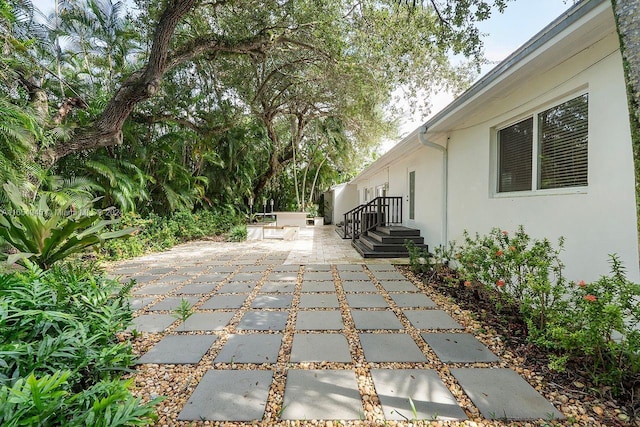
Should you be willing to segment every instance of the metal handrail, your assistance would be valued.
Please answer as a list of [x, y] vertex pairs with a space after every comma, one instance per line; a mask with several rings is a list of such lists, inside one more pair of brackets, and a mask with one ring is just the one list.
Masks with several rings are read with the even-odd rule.
[[383, 196], [377, 197], [365, 204], [362, 204], [352, 209], [344, 214], [344, 239], [350, 238], [354, 240], [358, 238], [363, 234], [374, 229], [378, 226], [400, 224], [402, 223], [402, 197], [398, 196]]

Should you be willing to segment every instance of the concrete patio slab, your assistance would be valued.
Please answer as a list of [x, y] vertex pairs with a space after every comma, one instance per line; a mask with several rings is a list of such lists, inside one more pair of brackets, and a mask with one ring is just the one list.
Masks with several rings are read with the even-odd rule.
[[229, 282], [231, 283], [226, 283], [216, 292], [220, 294], [229, 293], [249, 293], [255, 288], [256, 284], [253, 282]]
[[423, 333], [421, 335], [425, 341], [437, 355], [442, 362], [447, 363], [465, 363], [488, 362], [494, 362], [499, 361], [498, 357], [472, 335], [465, 333]]
[[403, 314], [407, 317], [413, 326], [418, 329], [464, 329], [462, 325], [455, 321], [449, 314], [442, 310], [403, 310]]
[[367, 263], [366, 266], [370, 271], [375, 272], [391, 271], [393, 272], [397, 271], [396, 267], [393, 264], [389, 263], [379, 264], [375, 264]]
[[176, 318], [169, 314], [143, 314], [132, 319], [132, 324], [127, 329], [127, 331], [133, 331], [155, 333], [162, 332], [176, 321]]
[[332, 370], [302, 370], [292, 369], [288, 371], [284, 397], [282, 419], [287, 420], [335, 419], [344, 420], [357, 420], [363, 412], [361, 399], [354, 371]]
[[200, 297], [188, 296], [177, 296], [175, 297], [167, 297], [164, 299], [153, 305], [148, 309], [151, 311], [160, 311], [164, 310], [168, 311], [172, 311], [176, 309], [181, 306], [183, 300], [187, 302], [191, 306], [192, 306], [199, 301]]
[[262, 265], [253, 266], [249, 265], [243, 265], [240, 271], [244, 273], [248, 272], [257, 273], [263, 273], [267, 271], [269, 267]]
[[377, 288], [372, 282], [368, 281], [343, 281], [342, 284], [343, 290], [346, 292], [378, 292]]
[[375, 330], [379, 329], [384, 330], [399, 330], [404, 328], [394, 313], [389, 311], [374, 311], [352, 310], [351, 312], [354, 322], [356, 328], [360, 330]]
[[146, 285], [139, 289], [133, 292], [132, 291], [133, 295], [163, 295], [172, 291], [180, 285], [177, 283], [159, 283], [153, 284]]
[[146, 306], [152, 302], [157, 298], [154, 297], [133, 297], [129, 299], [129, 303], [132, 310], [137, 310], [142, 308]]
[[336, 290], [334, 283], [331, 281], [303, 281], [302, 286], [302, 292], [335, 292]]
[[258, 294], [255, 298], [251, 304], [251, 308], [271, 308], [275, 309], [280, 308], [286, 308], [290, 306], [292, 302], [293, 296], [291, 295], [269, 294]]
[[301, 311], [298, 312], [296, 320], [296, 330], [340, 330], [344, 328], [342, 317], [340, 311], [335, 310], [327, 311]]
[[336, 267], [339, 272], [363, 272], [363, 268], [361, 264], [337, 264]]
[[331, 281], [333, 280], [333, 276], [331, 272], [327, 271], [315, 272], [311, 271], [313, 272], [305, 272], [303, 278], [305, 280], [327, 281]]
[[408, 307], [413, 307], [428, 308], [437, 307], [436, 303], [427, 296], [423, 294], [419, 293], [390, 293], [389, 295], [399, 307], [407, 308]]
[[202, 283], [211, 284], [217, 284], [225, 280], [229, 275], [229, 273], [208, 273], [194, 278], [191, 283], [198, 284]]
[[379, 280], [406, 280], [406, 278], [403, 274], [398, 271], [373, 271], [374, 276]]
[[297, 280], [298, 272], [296, 269], [295, 271], [287, 272], [273, 272], [267, 276], [267, 280], [272, 281], [295, 281]]
[[215, 266], [211, 268], [210, 273], [214, 272], [219, 273], [231, 273], [236, 271], [238, 267], [234, 266]]
[[137, 364], [157, 363], [176, 364], [191, 364], [198, 363], [204, 354], [206, 353], [218, 337], [210, 335], [167, 335], [146, 353], [138, 359]]
[[181, 284], [185, 282], [189, 282], [193, 277], [188, 275], [170, 274], [159, 278], [156, 282], [158, 284], [163, 284], [167, 283], [172, 284], [172, 283]]
[[288, 312], [279, 312], [257, 311], [253, 310], [247, 312], [241, 319], [237, 327], [237, 330], [284, 330], [288, 317]]
[[277, 265], [273, 267], [272, 272], [295, 272], [297, 273], [299, 271], [300, 267], [299, 265], [288, 265], [285, 264], [281, 265]]
[[397, 420], [402, 421], [411, 420], [446, 421], [467, 419], [466, 415], [452, 394], [442, 381], [435, 370], [425, 369], [372, 369], [371, 373], [378, 396], [387, 420]]
[[197, 283], [192, 284], [188, 284], [176, 290], [176, 294], [182, 295], [205, 294], [212, 292], [217, 287], [213, 284]]
[[205, 313], [197, 312], [192, 315], [182, 324], [177, 327], [177, 331], [219, 331], [224, 329], [232, 318], [235, 313], [231, 312], [217, 312]]
[[340, 274], [339, 275], [342, 280], [363, 281], [369, 281], [370, 279], [368, 275], [368, 274], [363, 271], [342, 271], [338, 273]]
[[388, 303], [385, 300], [381, 295], [377, 294], [348, 294], [346, 297], [348, 302], [351, 307], [356, 308], [385, 308], [389, 307]]
[[180, 413], [177, 419], [199, 421], [207, 420], [224, 421], [244, 421], [261, 420], [264, 412], [273, 375], [272, 371], [240, 370], [216, 371], [211, 369], [203, 377]]
[[379, 280], [380, 283], [387, 292], [416, 292], [420, 290], [414, 285], [410, 282], [406, 280], [395, 281], [383, 280]]
[[309, 264], [305, 266], [305, 271], [308, 272], [322, 272], [322, 271], [326, 272], [330, 272], [331, 270], [331, 265], [327, 264]]
[[465, 392], [481, 412], [484, 417], [490, 419], [503, 419], [520, 420], [533, 419], [556, 420], [564, 419], [564, 415], [560, 412], [549, 402], [539, 394], [536, 390], [513, 370], [506, 368], [487, 369], [477, 368], [458, 368], [451, 369], [451, 373], [457, 380]]
[[359, 336], [366, 360], [370, 362], [426, 362], [427, 358], [409, 335], [405, 334], [383, 333], [379, 334], [367, 333], [361, 333]]
[[257, 364], [268, 363], [276, 363], [282, 339], [282, 334], [253, 334], [241, 335], [233, 334], [229, 336], [227, 341], [220, 352], [214, 360], [214, 363], [253, 363]]
[[172, 267], [155, 267], [146, 271], [147, 274], [152, 275], [158, 276], [172, 272], [176, 271], [176, 269]]
[[265, 293], [286, 293], [291, 294], [295, 291], [296, 281], [291, 282], [287, 281], [275, 281], [273, 282], [267, 282], [262, 285], [260, 292]]
[[220, 295], [216, 294], [204, 302], [200, 307], [200, 309], [207, 310], [223, 309], [238, 308], [242, 307], [246, 299], [246, 295]]
[[327, 294], [301, 294], [299, 306], [301, 308], [338, 308], [339, 304], [336, 293]]
[[229, 280], [231, 282], [256, 282], [262, 279], [263, 274], [259, 273], [236, 273], [236, 274], [232, 276]]
[[300, 334], [296, 333], [294, 335], [290, 359], [291, 362], [338, 362], [351, 363], [351, 358], [348, 343], [345, 336], [338, 334]]

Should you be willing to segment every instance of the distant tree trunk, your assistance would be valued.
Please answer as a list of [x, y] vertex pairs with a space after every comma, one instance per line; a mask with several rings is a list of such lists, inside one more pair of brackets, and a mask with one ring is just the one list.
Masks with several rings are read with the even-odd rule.
[[[627, 89], [633, 153], [635, 168], [635, 180], [637, 213], [640, 219], [640, 212], [638, 208], [640, 200], [640, 18], [640, 0], [611, 0], [616, 21], [617, 29], [620, 41], [620, 46], [623, 58], [623, 64]], [[638, 221], [638, 239], [640, 247], [640, 221]]]

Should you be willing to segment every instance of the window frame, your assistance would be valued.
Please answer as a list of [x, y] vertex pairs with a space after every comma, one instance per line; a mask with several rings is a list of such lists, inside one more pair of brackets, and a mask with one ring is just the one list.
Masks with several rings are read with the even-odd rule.
[[[591, 97], [588, 90], [584, 89], [553, 100], [523, 114], [495, 126], [491, 130], [491, 140], [490, 193], [493, 198], [506, 198], [540, 196], [566, 194], [586, 194], [589, 188], [590, 162], [591, 128], [590, 124], [591, 110]], [[586, 94], [588, 98], [587, 111], [587, 184], [583, 186], [577, 186], [542, 189], [540, 179], [541, 169], [540, 155], [541, 149], [541, 143], [539, 135], [539, 118], [542, 113]], [[502, 130], [531, 118], [533, 119], [532, 151], [531, 190], [500, 192], [500, 151], [498, 134]]]

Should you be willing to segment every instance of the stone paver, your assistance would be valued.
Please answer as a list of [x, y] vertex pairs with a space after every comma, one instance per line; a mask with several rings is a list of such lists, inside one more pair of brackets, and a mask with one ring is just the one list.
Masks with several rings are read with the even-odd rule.
[[206, 353], [217, 338], [216, 336], [206, 335], [167, 335], [151, 349], [137, 360], [137, 364], [156, 363], [179, 364], [191, 364], [198, 363], [204, 354]]
[[442, 310], [403, 310], [404, 314], [415, 328], [420, 329], [463, 329], [462, 325], [455, 321], [449, 314]]
[[367, 361], [372, 362], [426, 362], [427, 358], [409, 335], [403, 334], [381, 333], [383, 334], [362, 333], [358, 335]]
[[282, 419], [289, 420], [334, 419], [342, 419], [347, 420], [358, 419], [363, 410], [361, 399], [354, 371], [332, 370], [305, 370], [291, 369], [288, 373], [284, 396]]
[[295, 334], [294, 336], [291, 354], [291, 362], [352, 362], [346, 337], [340, 334]]
[[238, 370], [218, 371], [210, 370], [203, 376], [195, 390], [178, 416], [178, 420], [187, 420], [246, 421], [257, 420], [261, 419], [267, 402], [268, 394], [273, 375], [272, 371], [260, 371]]
[[[370, 397], [359, 395], [362, 390], [381, 404], [385, 420], [406, 421], [414, 417], [409, 398], [413, 402], [418, 420], [465, 420], [465, 412], [437, 372], [448, 372], [447, 363], [497, 363], [501, 360], [402, 274], [387, 260], [364, 260], [355, 253], [349, 240], [340, 240], [331, 227], [301, 229], [299, 240], [232, 243], [195, 242], [123, 263], [110, 272], [124, 284], [131, 277], [139, 280], [130, 300], [136, 312], [129, 330], [158, 335], [151, 337], [157, 344], [139, 358], [139, 370], [151, 369], [147, 363], [166, 364], [190, 364], [194, 372], [207, 372], [201, 377], [194, 375], [199, 384], [179, 385], [193, 391], [184, 405], [169, 401], [167, 406], [183, 410], [169, 413], [166, 425], [178, 423], [176, 419], [222, 425], [227, 421], [257, 425], [279, 419], [293, 420], [304, 426], [310, 420], [359, 420], [362, 416], [376, 417], [366, 405]], [[473, 365], [450, 370], [475, 407], [485, 418], [510, 419], [563, 418], [559, 413], [519, 375], [508, 369], [486, 369]], [[194, 305], [195, 313], [183, 323], [170, 314], [183, 297]], [[361, 367], [370, 364], [371, 370], [363, 373]], [[427, 362], [436, 369], [424, 369]], [[177, 398], [168, 392], [168, 400]]]
[[472, 335], [464, 333], [423, 333], [421, 335], [425, 341], [433, 350], [442, 362], [447, 363], [465, 363], [488, 362], [494, 362], [499, 361], [498, 357]]
[[456, 378], [465, 392], [481, 412], [484, 417], [490, 419], [536, 419], [541, 418], [551, 420], [563, 419], [565, 417], [554, 406], [541, 396], [538, 392], [513, 370], [505, 368], [494, 369], [474, 368], [458, 368], [451, 370], [452, 375]]
[[228, 340], [220, 352], [214, 360], [214, 363], [254, 363], [259, 364], [276, 362], [282, 339], [282, 334], [248, 334], [246, 335], [229, 335]]
[[384, 411], [387, 420], [405, 420], [409, 419], [428, 420], [463, 420], [467, 418], [464, 412], [447, 387], [443, 383], [435, 370], [395, 369], [372, 369], [371, 373], [376, 390]]

